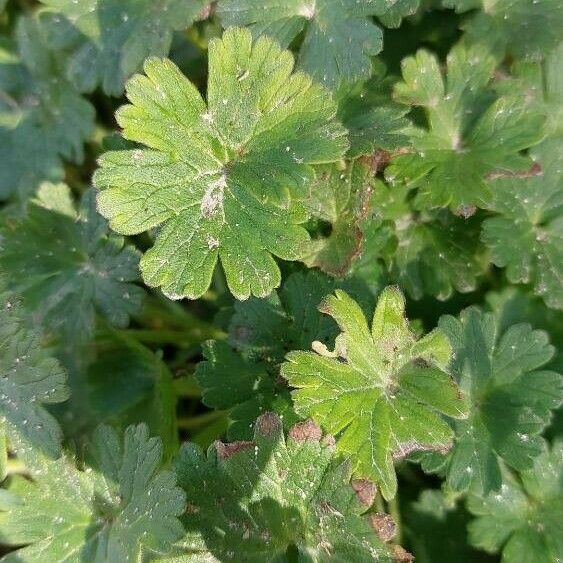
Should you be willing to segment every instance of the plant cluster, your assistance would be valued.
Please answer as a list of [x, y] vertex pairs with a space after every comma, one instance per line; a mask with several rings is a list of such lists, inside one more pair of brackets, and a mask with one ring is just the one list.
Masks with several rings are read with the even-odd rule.
[[12, 563], [411, 562], [554, 563], [563, 559], [563, 282], [563, 9], [555, 0], [0, 0], [0, 562]]

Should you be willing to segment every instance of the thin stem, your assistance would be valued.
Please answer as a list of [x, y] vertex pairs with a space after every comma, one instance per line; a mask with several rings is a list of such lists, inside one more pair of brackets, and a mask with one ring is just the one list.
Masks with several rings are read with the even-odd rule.
[[225, 411], [217, 410], [201, 414], [196, 416], [190, 417], [179, 418], [177, 422], [179, 428], [186, 430], [191, 430], [205, 426], [218, 419], [225, 415]]

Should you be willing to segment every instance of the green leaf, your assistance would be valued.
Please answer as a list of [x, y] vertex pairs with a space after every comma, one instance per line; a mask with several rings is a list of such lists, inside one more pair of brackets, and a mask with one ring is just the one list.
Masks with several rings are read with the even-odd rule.
[[490, 2], [483, 0], [443, 0], [444, 6], [454, 8], [460, 13], [476, 7], [482, 8], [463, 25], [467, 41], [484, 46], [500, 60], [509, 54], [512, 58], [539, 60], [562, 39], [563, 17], [559, 2], [555, 0], [497, 0]]
[[215, 442], [206, 456], [197, 446], [188, 443], [183, 448], [175, 466], [179, 482], [187, 493], [188, 507], [183, 521], [188, 533], [178, 548], [178, 556], [167, 560], [171, 562], [243, 560], [250, 562], [304, 560], [313, 562], [328, 561], [393, 561], [393, 548], [384, 544], [374, 531], [377, 514], [364, 514], [374, 500], [375, 486], [366, 480], [351, 481], [350, 464], [336, 460], [330, 438], [322, 438], [321, 430], [310, 421], [295, 425], [284, 440], [281, 420], [270, 412], [258, 418], [253, 441], [228, 443]]
[[455, 498], [446, 491], [431, 489], [423, 489], [417, 500], [403, 510], [405, 523], [404, 528], [407, 534], [407, 540], [412, 547], [414, 556], [417, 563], [450, 563], [454, 561], [477, 563], [490, 561], [488, 557], [474, 549], [468, 544], [467, 533], [467, 525], [470, 519], [469, 514], [460, 506], [456, 506]]
[[503, 476], [503, 484], [500, 491], [484, 498], [470, 494], [468, 501], [468, 509], [477, 517], [469, 526], [470, 540], [472, 544], [490, 553], [497, 553], [502, 550], [502, 561], [508, 563], [517, 563], [529, 561], [536, 563], [549, 563], [559, 560], [563, 554], [563, 541], [561, 535], [561, 523], [563, 519], [563, 442], [557, 441], [550, 452], [543, 452], [536, 460], [533, 468], [520, 474], [519, 480], [506, 471]]
[[363, 253], [353, 267], [353, 273], [367, 280], [376, 276], [379, 269], [384, 267], [390, 280], [395, 281], [415, 299], [430, 295], [442, 300], [448, 299], [454, 290], [463, 293], [473, 291], [477, 286], [479, 277], [487, 270], [488, 262], [484, 247], [479, 240], [481, 222], [478, 217], [462, 218], [456, 217], [446, 210], [418, 212], [413, 207], [410, 189], [402, 185], [392, 186], [378, 182], [372, 198], [373, 220], [364, 222], [362, 229], [364, 238]]
[[125, 429], [129, 425], [144, 422], [152, 435], [162, 439], [165, 461], [176, 453], [179, 445], [176, 410], [177, 400], [172, 375], [160, 356], [119, 331], [107, 330], [80, 346], [67, 351], [61, 358], [72, 377], [69, 382], [72, 397], [56, 413], [67, 439], [81, 445], [87, 436], [101, 423], [110, 425], [115, 428]]
[[81, 163], [83, 159], [83, 144], [93, 132], [95, 111], [90, 102], [80, 96], [64, 77], [59, 59], [48, 49], [43, 28], [35, 17], [28, 16], [19, 18], [16, 30], [17, 52], [5, 52], [0, 61], [0, 129], [0, 199], [6, 199], [13, 195], [24, 197], [36, 188], [41, 180], [57, 181], [63, 178], [61, 157]]
[[22, 481], [16, 489], [20, 501], [0, 517], [3, 543], [13, 546], [25, 546], [1, 558], [6, 562], [25, 561], [29, 563], [89, 561], [95, 563], [121, 563], [125, 561], [139, 561], [148, 556], [165, 553], [184, 532], [179, 519], [185, 508], [185, 495], [176, 485], [176, 478], [173, 472], [159, 469], [162, 456], [161, 440], [149, 437], [147, 426], [129, 426], [122, 439], [109, 427], [101, 425], [94, 435], [90, 450], [90, 462], [84, 470], [79, 470], [71, 459], [64, 457], [55, 462], [36, 458], [31, 465], [34, 481]]
[[386, 177], [391, 181], [401, 181], [418, 188], [417, 205], [421, 208], [449, 206], [453, 211], [463, 214], [469, 208], [486, 206], [492, 196], [487, 176], [499, 172], [508, 173], [530, 169], [531, 161], [519, 152], [539, 142], [544, 136], [543, 117], [528, 110], [517, 96], [496, 98], [488, 88], [495, 66], [495, 59], [478, 47], [467, 48], [459, 44], [448, 54], [447, 75], [443, 77], [436, 57], [424, 50], [402, 61], [403, 81], [395, 86], [395, 98], [403, 103], [424, 108], [428, 127], [414, 132], [411, 152], [397, 156], [386, 170]]
[[[556, 343], [563, 342], [563, 312], [548, 308], [541, 298], [537, 297], [530, 291], [526, 291], [521, 287], [510, 286], [501, 291], [488, 293], [486, 297], [488, 306], [497, 318], [500, 331], [504, 331], [513, 324], [520, 323], [529, 323], [532, 327], [546, 331], [550, 336], [551, 340]], [[556, 347], [554, 355], [548, 365], [550, 369], [563, 372], [563, 349]]]
[[500, 459], [519, 471], [530, 469], [535, 459], [543, 450], [544, 444], [540, 434], [550, 421], [551, 411], [559, 406], [563, 399], [562, 377], [555, 372], [539, 369], [553, 357], [554, 349], [549, 345], [547, 334], [524, 324], [513, 325], [500, 335], [494, 315], [471, 307], [462, 312], [459, 320], [450, 316], [442, 317], [439, 326], [451, 341], [455, 357], [451, 369], [460, 386], [470, 399], [471, 408], [468, 420], [454, 422], [455, 444], [446, 462], [447, 483], [456, 490], [470, 490], [486, 494], [501, 487]]
[[511, 68], [511, 74], [503, 77], [495, 84], [495, 88], [501, 95], [509, 95], [515, 91], [519, 92], [523, 95], [522, 102], [531, 111], [540, 113], [547, 118], [546, 127], [548, 138], [552, 136], [563, 136], [563, 79], [563, 41], [553, 51], [546, 55], [545, 61], [541, 65], [531, 61], [516, 61]]
[[44, 184], [40, 188], [35, 199], [29, 203], [27, 215], [17, 220], [7, 221], [0, 229], [0, 268], [8, 274], [7, 285], [25, 298], [27, 306], [39, 321], [72, 343], [87, 339], [94, 329], [96, 312], [115, 326], [126, 326], [130, 314], [139, 310], [143, 294], [142, 289], [131, 283], [138, 279], [138, 252], [131, 246], [125, 245], [122, 237], [108, 234], [107, 223], [96, 213], [93, 189], [84, 193], [79, 210], [76, 210], [68, 187], [64, 184]]
[[505, 178], [494, 181], [495, 195], [491, 207], [498, 215], [484, 221], [482, 237], [486, 245], [490, 247], [493, 261], [497, 266], [506, 267], [506, 273], [509, 280], [514, 283], [532, 283], [536, 294], [542, 296], [548, 306], [563, 310], [563, 287], [561, 283], [563, 276], [563, 158], [561, 154], [561, 140], [556, 138], [545, 142], [533, 152], [541, 171], [538, 175], [523, 179], [515, 178]]
[[344, 164], [325, 165], [317, 168], [316, 179], [309, 185], [309, 194], [303, 203], [305, 207], [314, 218], [330, 224], [331, 230], [329, 236], [314, 237], [310, 243], [304, 261], [308, 267], [317, 267], [324, 272], [341, 277], [348, 273], [354, 261], [361, 253], [363, 245], [363, 234], [360, 226], [365, 220], [370, 208], [370, 201], [373, 188], [372, 171], [368, 163], [357, 160]]
[[347, 148], [344, 128], [334, 120], [336, 106], [325, 89], [314, 84], [303, 74], [292, 74], [293, 60], [289, 52], [282, 51], [270, 39], [262, 38], [253, 43], [248, 30], [232, 28], [226, 31], [222, 39], [211, 40], [209, 48], [208, 108], [195, 88], [170, 61], [149, 59], [145, 63], [146, 76], [135, 76], [128, 84], [128, 96], [132, 103], [119, 111], [118, 118], [126, 138], [148, 145], [150, 149], [105, 153], [94, 181], [101, 190], [97, 204], [114, 229], [124, 234], [134, 234], [162, 224], [155, 243], [140, 261], [145, 283], [162, 289], [171, 298], [199, 298], [208, 288], [219, 257], [230, 289], [238, 299], [268, 295], [280, 282], [280, 271], [271, 254], [287, 260], [300, 259], [309, 236], [300, 224], [306, 219], [303, 209], [290, 203], [290, 195], [303, 195], [305, 185], [313, 176], [312, 164], [338, 160]]
[[188, 29], [208, 2], [204, 0], [91, 0], [40, 0], [44, 4], [53, 10], [42, 13], [49, 28], [51, 44], [56, 48], [68, 51], [66, 75], [81, 92], [92, 92], [99, 84], [107, 95], [121, 96], [126, 80], [141, 67], [143, 60], [149, 56], [166, 56], [172, 43], [173, 31]]
[[327, 342], [336, 335], [336, 327], [330, 319], [320, 314], [317, 308], [322, 300], [336, 285], [328, 278], [314, 271], [310, 271], [305, 274], [295, 273], [288, 277], [279, 291], [266, 299], [252, 298], [247, 301], [235, 304], [234, 313], [229, 324], [229, 342], [208, 341], [203, 348], [205, 360], [199, 363], [196, 370], [196, 378], [203, 391], [203, 402], [209, 407], [229, 410], [230, 425], [228, 431], [229, 439], [247, 439], [251, 437], [253, 424], [257, 416], [267, 411], [274, 411], [282, 416], [287, 428], [297, 420], [287, 387], [279, 374], [279, 367], [288, 351], [303, 348], [309, 348], [314, 339]]
[[305, 32], [298, 59], [298, 67], [332, 89], [336, 89], [342, 82], [352, 82], [370, 77], [371, 71], [370, 57], [378, 54], [382, 48], [383, 34], [369, 16], [385, 12], [389, 4], [383, 0], [291, 0], [284, 2], [277, 0], [265, 0], [258, 4], [253, 0], [220, 0], [218, 8], [218, 13], [224, 26], [237, 25], [249, 27], [255, 37], [263, 35], [269, 35], [284, 47], [288, 46], [299, 33]]
[[395, 79], [386, 75], [386, 69], [384, 64], [379, 61], [374, 66], [374, 72], [371, 79], [348, 88], [342, 88], [339, 92], [339, 109], [338, 116], [348, 130], [351, 145], [348, 155], [353, 158], [362, 155], [372, 154], [376, 150], [390, 151], [404, 147], [410, 143], [409, 126], [410, 122], [405, 116], [409, 109], [392, 101], [392, 90]]
[[336, 339], [334, 352], [330, 352], [322, 343], [313, 343], [314, 352], [291, 352], [282, 367], [282, 374], [296, 390], [292, 393], [297, 413], [304, 417], [311, 416], [328, 432], [337, 435], [338, 450], [353, 459], [354, 474], [376, 480], [386, 500], [394, 497], [397, 485], [393, 461], [419, 450], [448, 450], [452, 445], [453, 433], [439, 413], [455, 417], [465, 417], [467, 408], [456, 384], [443, 369], [449, 364], [451, 348], [445, 336], [439, 329], [417, 341], [406, 320], [404, 298], [398, 289], [389, 286], [380, 295], [374, 314], [371, 331], [358, 304], [340, 289], [326, 299], [319, 309], [335, 319], [342, 332]]
[[[11, 447], [18, 452], [30, 448], [51, 457], [56, 457], [60, 454], [62, 434], [58, 424], [51, 414], [45, 409], [46, 405], [62, 402], [68, 398], [69, 392], [66, 382], [67, 376], [60, 364], [41, 344], [42, 335], [39, 330], [31, 328], [25, 318], [25, 313], [14, 297], [5, 293], [0, 296], [0, 433], [3, 437], [0, 446], [0, 456], [6, 461], [7, 438]], [[5, 463], [0, 463], [4, 470], [0, 475], [0, 481], [5, 477]]]

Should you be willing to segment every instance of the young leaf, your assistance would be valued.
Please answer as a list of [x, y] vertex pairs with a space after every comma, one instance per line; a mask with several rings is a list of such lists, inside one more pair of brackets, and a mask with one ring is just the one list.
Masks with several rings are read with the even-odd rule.
[[375, 480], [380, 485], [384, 498], [389, 499], [395, 495], [397, 484], [393, 461], [417, 450], [447, 450], [452, 446], [453, 433], [439, 413], [458, 418], [465, 418], [467, 408], [458, 387], [443, 369], [449, 364], [451, 348], [445, 334], [436, 330], [417, 341], [406, 320], [404, 298], [398, 289], [389, 286], [380, 295], [374, 314], [371, 331], [358, 304], [343, 291], [338, 290], [321, 304], [320, 310], [334, 318], [342, 331], [336, 339], [334, 353], [318, 342], [312, 344], [315, 352], [291, 352], [282, 366], [282, 374], [296, 390], [292, 393], [297, 413], [304, 417], [311, 416], [329, 433], [339, 434], [337, 444], [339, 451], [352, 458], [355, 474]]
[[132, 283], [138, 279], [138, 252], [131, 246], [125, 246], [123, 237], [107, 234], [107, 223], [96, 213], [93, 189], [86, 192], [77, 211], [72, 200], [69, 188], [65, 184], [41, 184], [36, 198], [29, 203], [27, 215], [20, 219], [6, 222], [0, 229], [0, 268], [9, 275], [7, 285], [24, 297], [29, 308], [41, 322], [71, 342], [87, 339], [94, 327], [97, 312], [117, 327], [126, 325], [131, 314], [139, 310], [143, 291]]
[[168, 561], [204, 561], [244, 560], [249, 562], [303, 560], [314, 562], [329, 561], [393, 561], [394, 548], [385, 545], [374, 530], [381, 514], [364, 514], [374, 500], [375, 486], [367, 480], [351, 480], [350, 464], [336, 460], [330, 438], [322, 438], [321, 429], [309, 420], [294, 426], [284, 440], [281, 420], [270, 412], [257, 419], [253, 441], [228, 443], [215, 442], [206, 456], [197, 446], [188, 443], [182, 449], [175, 466], [179, 483], [187, 492], [188, 507], [183, 521], [188, 533], [178, 548], [178, 557]]
[[63, 75], [60, 60], [48, 49], [43, 28], [35, 17], [27, 16], [18, 20], [16, 32], [17, 42], [17, 53], [6, 52], [0, 62], [0, 163], [0, 199], [6, 199], [14, 194], [24, 197], [43, 180], [60, 180], [64, 176], [60, 156], [81, 163], [83, 158], [83, 144], [93, 131], [95, 111], [92, 105], [77, 93]]
[[53, 10], [42, 13], [50, 30], [51, 42], [54, 47], [68, 51], [67, 75], [80, 91], [91, 92], [100, 84], [107, 95], [121, 96], [125, 82], [141, 65], [147, 56], [167, 56], [174, 31], [188, 28], [207, 4], [207, 0], [82, 0], [40, 0]]
[[170, 61], [149, 59], [144, 63], [147, 76], [135, 76], [128, 84], [127, 93], [132, 104], [122, 108], [117, 115], [125, 137], [147, 145], [151, 149], [109, 152], [102, 157], [95, 181], [100, 190], [98, 205], [114, 229], [124, 234], [134, 234], [162, 224], [155, 243], [140, 261], [145, 283], [161, 288], [170, 298], [199, 297], [208, 289], [216, 263], [220, 257], [230, 290], [238, 299], [268, 295], [280, 282], [280, 272], [271, 254], [289, 260], [296, 260], [302, 256], [309, 236], [300, 224], [305, 218], [302, 208], [290, 204], [289, 192], [303, 195], [305, 183], [314, 175], [310, 164], [336, 161], [347, 149], [344, 128], [334, 120], [336, 106], [325, 89], [314, 84], [303, 74], [292, 74], [293, 58], [266, 37], [253, 42], [249, 30], [231, 28], [219, 39], [211, 40], [209, 49], [208, 108], [196, 89]]
[[[61, 402], [68, 398], [68, 389], [66, 385], [66, 374], [57, 360], [41, 347], [41, 331], [31, 329], [25, 320], [25, 316], [18, 303], [13, 297], [7, 294], [1, 294], [0, 302], [0, 433], [3, 437], [0, 446], [0, 456], [5, 459], [7, 448], [6, 437], [15, 451], [32, 448], [50, 457], [57, 457], [60, 453], [62, 434], [56, 421], [46, 409], [45, 405]], [[6, 476], [0, 473], [0, 481]]]
[[540, 434], [550, 421], [551, 411], [559, 406], [563, 399], [562, 377], [555, 372], [539, 369], [553, 357], [553, 347], [549, 345], [546, 333], [536, 330], [525, 324], [515, 324], [500, 335], [494, 314], [484, 313], [474, 307], [463, 311], [459, 319], [450, 316], [442, 317], [439, 326], [451, 341], [455, 357], [451, 369], [460, 386], [470, 399], [471, 409], [469, 419], [454, 422], [456, 441], [446, 463], [447, 483], [456, 490], [469, 490], [486, 494], [501, 487], [501, 474], [499, 458], [519, 471], [530, 469], [535, 459], [545, 447]]
[[497, 0], [490, 2], [483, 0], [443, 0], [443, 4], [460, 12], [479, 7], [483, 8], [463, 25], [468, 42], [483, 45], [499, 59], [503, 59], [507, 54], [518, 59], [524, 58], [538, 61], [562, 39], [561, 30], [563, 26], [563, 14], [558, 0]]
[[539, 142], [543, 137], [543, 117], [527, 110], [517, 96], [496, 98], [487, 88], [495, 67], [495, 59], [478, 47], [467, 48], [461, 44], [453, 48], [448, 56], [446, 77], [442, 78], [437, 57], [421, 49], [414, 57], [407, 57], [402, 63], [403, 81], [395, 86], [395, 97], [399, 102], [425, 108], [429, 128], [418, 131], [413, 138], [411, 152], [397, 156], [386, 170], [386, 177], [391, 181], [399, 180], [418, 188], [418, 208], [449, 206], [454, 212], [464, 213], [465, 209], [477, 206], [485, 206], [491, 197], [491, 189], [487, 181], [488, 174], [521, 172], [530, 168], [531, 160], [519, 154], [523, 150]]
[[336, 334], [336, 327], [330, 319], [320, 314], [317, 307], [324, 297], [334, 289], [334, 284], [329, 278], [311, 270], [308, 274], [295, 273], [288, 277], [279, 292], [266, 299], [251, 298], [247, 301], [235, 304], [234, 313], [229, 325], [229, 342], [211, 341], [204, 344], [203, 351], [205, 360], [199, 363], [196, 370], [196, 378], [203, 391], [203, 401], [207, 406], [218, 409], [229, 409], [230, 424], [227, 435], [231, 439], [249, 439], [252, 434], [253, 423], [259, 415], [267, 411], [274, 411], [282, 416], [287, 427], [298, 420], [294, 412], [289, 393], [284, 381], [279, 375], [279, 367], [288, 351], [303, 348], [309, 348], [314, 339], [326, 342]]
[[354, 260], [360, 255], [363, 245], [363, 234], [360, 227], [369, 212], [371, 195], [373, 190], [372, 171], [370, 165], [357, 159], [345, 165], [337, 164], [318, 167], [316, 177], [309, 187], [309, 196], [302, 202], [312, 216], [331, 225], [330, 235], [313, 238], [309, 245], [304, 261], [308, 267], [317, 267], [327, 273], [341, 277], [348, 273]]
[[184, 532], [179, 519], [185, 508], [185, 495], [176, 485], [176, 478], [173, 472], [159, 469], [162, 455], [162, 446], [159, 439], [149, 437], [147, 426], [129, 426], [122, 439], [109, 427], [101, 425], [94, 435], [90, 451], [91, 463], [83, 470], [79, 470], [71, 459], [64, 457], [55, 462], [42, 459], [34, 459], [31, 464], [34, 481], [22, 480], [16, 490], [19, 500], [4, 514], [0, 514], [3, 543], [13, 546], [24, 546], [3, 557], [2, 562], [25, 561], [29, 563], [84, 561], [115, 563], [140, 560], [151, 555], [165, 553]]
[[563, 276], [563, 161], [560, 138], [544, 141], [533, 153], [541, 168], [541, 174], [523, 179], [505, 178], [494, 181], [494, 197], [491, 207], [498, 215], [486, 220], [483, 225], [482, 239], [491, 250], [493, 262], [498, 266], [505, 267], [508, 279], [514, 283], [532, 283], [536, 294], [541, 295], [548, 306], [563, 310], [563, 287], [561, 283]]
[[265, 0], [258, 4], [253, 0], [220, 0], [218, 8], [219, 16], [225, 26], [236, 25], [247, 26], [251, 29], [254, 36], [269, 35], [286, 48], [298, 34], [304, 30], [305, 34], [300, 51], [298, 62], [300, 68], [330, 88], [335, 89], [343, 82], [352, 82], [369, 77], [371, 73], [371, 62], [369, 57], [378, 54], [382, 48], [383, 33], [371, 20], [370, 16], [385, 12], [389, 4], [382, 0], [291, 0], [287, 2], [276, 0]]
[[469, 495], [468, 508], [477, 518], [469, 524], [470, 540], [472, 544], [490, 553], [496, 553], [502, 550], [502, 561], [508, 563], [517, 563], [531, 561], [535, 563], [550, 563], [561, 558], [563, 551], [563, 540], [561, 536], [561, 530], [563, 499], [563, 442], [557, 441], [550, 452], [545, 451], [536, 460], [533, 468], [520, 474], [520, 481], [506, 471], [503, 476], [503, 483], [500, 491], [484, 498], [476, 495]]

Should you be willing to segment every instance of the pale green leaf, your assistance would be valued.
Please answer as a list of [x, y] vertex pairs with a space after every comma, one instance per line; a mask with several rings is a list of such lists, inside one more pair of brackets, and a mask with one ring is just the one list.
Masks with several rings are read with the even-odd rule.
[[170, 61], [149, 59], [145, 63], [146, 76], [134, 76], [126, 88], [131, 104], [120, 109], [118, 118], [126, 138], [145, 144], [150, 148], [105, 153], [94, 181], [100, 189], [99, 208], [115, 230], [131, 235], [162, 224], [155, 243], [140, 261], [145, 283], [161, 288], [170, 298], [199, 297], [208, 289], [216, 263], [220, 259], [231, 291], [238, 299], [267, 295], [280, 284], [280, 272], [272, 255], [294, 261], [303, 255], [308, 234], [300, 224], [305, 218], [302, 208], [290, 203], [290, 195], [303, 194], [305, 184], [313, 175], [311, 164], [334, 161], [340, 158], [347, 148], [344, 129], [334, 120], [336, 106], [325, 89], [314, 84], [303, 74], [292, 74], [293, 58], [266, 37], [253, 42], [249, 30], [231, 28], [219, 39], [211, 41], [209, 48], [208, 108], [195, 88]]
[[73, 460], [65, 457], [53, 462], [32, 454], [30, 464], [34, 481], [22, 481], [15, 491], [20, 500], [4, 514], [0, 513], [0, 526], [3, 543], [16, 547], [24, 546], [3, 557], [2, 561], [10, 562], [43, 563], [47, 562], [74, 563], [80, 561], [98, 563], [119, 563], [144, 560], [166, 552], [183, 533], [183, 527], [178, 519], [185, 509], [185, 495], [177, 486], [174, 472], [161, 470], [162, 446], [160, 440], [149, 437], [147, 426], [129, 426], [122, 439], [110, 427], [102, 426], [95, 432], [89, 452], [90, 464], [83, 470], [77, 468]]
[[467, 407], [457, 385], [442, 369], [449, 362], [450, 346], [445, 336], [438, 330], [417, 341], [404, 314], [404, 298], [397, 288], [389, 287], [382, 292], [375, 310], [371, 331], [358, 304], [340, 289], [322, 303], [321, 310], [334, 318], [342, 331], [336, 339], [335, 349], [333, 353], [320, 343], [313, 343], [314, 352], [291, 352], [282, 367], [282, 374], [296, 390], [292, 393], [297, 414], [314, 418], [326, 431], [337, 435], [337, 448], [352, 459], [355, 474], [375, 480], [381, 487], [383, 496], [388, 499], [395, 495], [397, 485], [393, 462], [417, 450], [447, 450], [452, 446], [453, 433], [439, 413], [444, 413], [457, 418], [466, 416]]

